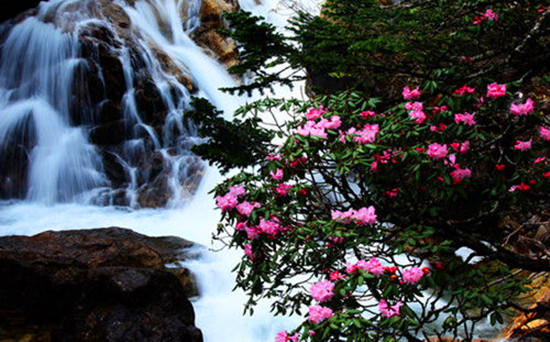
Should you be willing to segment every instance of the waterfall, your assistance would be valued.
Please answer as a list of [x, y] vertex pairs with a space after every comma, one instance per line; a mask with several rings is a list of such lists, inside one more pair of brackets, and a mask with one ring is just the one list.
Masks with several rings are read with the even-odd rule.
[[37, 13], [3, 24], [0, 30], [5, 38], [0, 49], [0, 191], [0, 198], [20, 198], [41, 203], [75, 202], [105, 205], [121, 205], [139, 207], [179, 206], [191, 198], [204, 171], [204, 164], [189, 151], [199, 141], [193, 124], [184, 120], [182, 115], [189, 107], [191, 95], [205, 97], [229, 114], [239, 106], [241, 100], [220, 92], [218, 88], [234, 86], [236, 81], [225, 72], [225, 67], [208, 54], [190, 37], [200, 26], [199, 10], [202, 2], [195, 0], [143, 0], [134, 2], [97, 0], [54, 0], [40, 3]]

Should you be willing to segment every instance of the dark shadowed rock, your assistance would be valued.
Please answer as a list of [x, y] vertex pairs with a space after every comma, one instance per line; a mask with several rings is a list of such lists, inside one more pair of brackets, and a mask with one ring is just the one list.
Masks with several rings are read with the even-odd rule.
[[[199, 342], [203, 340], [200, 330], [194, 326], [194, 311], [187, 297], [197, 294], [194, 279], [188, 270], [174, 266], [186, 256], [185, 250], [194, 244], [176, 237], [152, 238], [121, 228], [109, 228], [60, 232], [46, 232], [32, 237], [14, 236], [0, 238], [0, 341], [180, 341]], [[172, 264], [170, 270], [164, 266], [168, 263]]]
[[0, 16], [0, 22], [3, 22], [9, 19], [14, 17], [23, 12], [36, 7], [43, 0], [0, 0], [0, 9], [1, 7]]

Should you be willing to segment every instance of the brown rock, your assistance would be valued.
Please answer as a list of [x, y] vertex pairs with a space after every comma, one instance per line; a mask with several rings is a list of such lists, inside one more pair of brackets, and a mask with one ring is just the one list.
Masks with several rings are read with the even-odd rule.
[[12, 236], [0, 239], [0, 341], [177, 341], [202, 342], [201, 331], [194, 326], [194, 311], [187, 298], [190, 292], [196, 293], [191, 273], [180, 267], [173, 268], [177, 276], [164, 266], [166, 262], [172, 262], [182, 257], [184, 249], [193, 246], [191, 242], [174, 237], [162, 238], [150, 238], [122, 228], [101, 229], [57, 232], [46, 232], [32, 237]]

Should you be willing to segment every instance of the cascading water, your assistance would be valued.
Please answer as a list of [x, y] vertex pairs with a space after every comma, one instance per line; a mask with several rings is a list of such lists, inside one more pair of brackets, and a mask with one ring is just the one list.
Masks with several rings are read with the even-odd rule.
[[[181, 117], [187, 109], [192, 95], [205, 97], [229, 114], [245, 100], [222, 93], [217, 89], [234, 85], [235, 81], [216, 60], [191, 38], [201, 27], [201, 0], [51, 0], [41, 3], [37, 10], [0, 25], [0, 198], [9, 199], [0, 203], [0, 235], [31, 235], [42, 231], [114, 226], [126, 227], [151, 236], [176, 235], [211, 247], [211, 235], [219, 219], [208, 192], [221, 178], [216, 170], [207, 167], [189, 150], [199, 140], [194, 126]], [[294, 327], [296, 319], [273, 318], [267, 306], [258, 307], [253, 318], [241, 315], [246, 298], [242, 293], [230, 291], [235, 286], [231, 271], [241, 254], [232, 250], [213, 254], [203, 247], [200, 258], [188, 261], [187, 266], [196, 274], [202, 295], [194, 301], [196, 324], [203, 331], [206, 341], [225, 341], [253, 342], [272, 340], [277, 331]], [[239, 3], [242, 8], [265, 16], [278, 27], [286, 21], [273, 11], [279, 4], [279, 0], [244, 0]], [[136, 209], [153, 206], [158, 209]]]

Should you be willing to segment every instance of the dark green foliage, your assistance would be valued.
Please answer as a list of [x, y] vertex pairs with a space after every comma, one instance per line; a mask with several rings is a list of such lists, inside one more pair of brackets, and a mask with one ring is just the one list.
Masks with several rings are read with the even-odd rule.
[[222, 173], [226, 173], [230, 169], [236, 167], [243, 167], [256, 164], [261, 159], [265, 157], [266, 146], [272, 140], [273, 134], [257, 128], [257, 118], [252, 118], [241, 120], [226, 121], [222, 116], [222, 112], [217, 110], [208, 100], [201, 98], [194, 98], [191, 104], [194, 109], [185, 113], [185, 117], [194, 121], [199, 127], [199, 133], [201, 137], [209, 139], [204, 143], [193, 147], [192, 151], [196, 154], [218, 167]]

